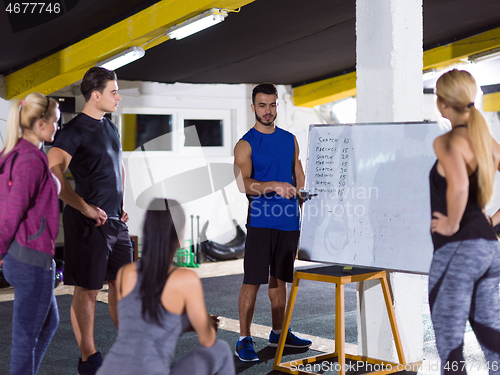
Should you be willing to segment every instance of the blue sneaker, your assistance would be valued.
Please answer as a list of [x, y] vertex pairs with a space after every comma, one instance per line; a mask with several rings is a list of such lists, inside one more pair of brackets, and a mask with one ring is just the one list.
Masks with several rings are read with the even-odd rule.
[[[302, 339], [293, 334], [289, 328], [287, 334], [285, 343], [285, 347], [290, 348], [305, 348], [309, 347], [312, 343], [311, 341], [306, 339]], [[269, 337], [269, 347], [277, 347], [280, 338], [280, 334], [275, 334], [272, 330]]]
[[246, 337], [236, 343], [236, 347], [235, 354], [241, 361], [245, 362], [249, 362], [260, 361], [253, 347], [253, 341], [251, 337]]

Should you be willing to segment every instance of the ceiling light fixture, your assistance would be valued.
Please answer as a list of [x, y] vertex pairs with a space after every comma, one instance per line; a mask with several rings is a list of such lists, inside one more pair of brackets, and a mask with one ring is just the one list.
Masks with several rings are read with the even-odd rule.
[[145, 52], [143, 48], [139, 47], [132, 47], [112, 57], [96, 64], [96, 66], [99, 66], [109, 70], [113, 70], [117, 69], [138, 59], [144, 56]]
[[212, 26], [221, 22], [227, 17], [227, 12], [224, 10], [216, 8], [212, 8], [212, 9], [181, 23], [170, 28], [166, 30], [165, 34], [171, 39], [182, 39], [188, 36]]
[[468, 60], [475, 63], [500, 57], [500, 48], [494, 48], [490, 50], [489, 50], [469, 56]]

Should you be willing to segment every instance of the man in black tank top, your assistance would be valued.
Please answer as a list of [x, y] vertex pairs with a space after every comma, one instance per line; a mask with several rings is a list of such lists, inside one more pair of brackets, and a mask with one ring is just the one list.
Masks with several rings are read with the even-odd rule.
[[[87, 102], [82, 112], [72, 120], [57, 134], [54, 145], [48, 153], [49, 165], [52, 171], [60, 180], [62, 187], [60, 198], [66, 203], [63, 218], [65, 240], [64, 257], [65, 262], [64, 279], [65, 284], [75, 286], [71, 309], [72, 326], [82, 355], [78, 365], [79, 374], [95, 374], [102, 363], [101, 353], [96, 350], [93, 337], [94, 327], [96, 295], [106, 279], [109, 287], [108, 296], [110, 315], [117, 326], [117, 309], [115, 280], [118, 269], [123, 265], [132, 262], [132, 248], [127, 226], [128, 216], [123, 210], [123, 197], [124, 175], [122, 163], [121, 145], [117, 128], [104, 114], [116, 111], [120, 98], [115, 73], [102, 68], [91, 68], [84, 77], [80, 88]], [[68, 167], [73, 175], [76, 187], [72, 189], [63, 173]]]

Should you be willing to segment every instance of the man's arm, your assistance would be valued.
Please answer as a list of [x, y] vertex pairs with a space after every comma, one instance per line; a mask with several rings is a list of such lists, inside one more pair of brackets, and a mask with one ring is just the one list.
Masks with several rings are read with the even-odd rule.
[[129, 220], [129, 216], [128, 215], [124, 210], [125, 191], [125, 169], [123, 163], [122, 164], [122, 176], [123, 192], [122, 211], [121, 218], [120, 216], [120, 221], [124, 222], [125, 223]]
[[47, 154], [49, 167], [54, 175], [58, 178], [61, 183], [61, 190], [59, 198], [72, 207], [79, 211], [84, 215], [96, 221], [96, 226], [104, 224], [107, 219], [107, 215], [106, 212], [99, 208], [88, 204], [74, 191], [68, 181], [64, 176], [64, 172], [68, 167], [72, 157], [65, 151], [56, 147], [52, 147]]
[[263, 182], [251, 178], [252, 167], [251, 154], [252, 152], [250, 144], [244, 140], [240, 140], [236, 145], [234, 151], [234, 157], [235, 175], [238, 187], [241, 192], [250, 195], [257, 195], [275, 192], [279, 195], [288, 199], [291, 198], [297, 194], [297, 188], [287, 182], [269, 181]]
[[294, 136], [295, 144], [294, 169], [295, 179], [297, 190], [300, 190], [304, 188], [305, 184], [305, 176], [300, 158], [299, 157], [299, 146], [296, 138]]
[[[294, 167], [294, 180], [296, 185], [297, 191], [304, 189], [305, 183], [305, 177], [301, 161], [299, 157], [299, 146], [296, 138], [294, 137], [295, 144]], [[304, 201], [304, 198], [299, 193], [298, 195], [299, 199], [299, 203], [301, 206]]]

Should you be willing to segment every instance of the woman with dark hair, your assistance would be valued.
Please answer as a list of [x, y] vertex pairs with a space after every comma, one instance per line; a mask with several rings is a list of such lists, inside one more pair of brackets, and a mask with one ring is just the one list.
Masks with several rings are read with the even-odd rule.
[[442, 116], [450, 120], [453, 129], [433, 141], [437, 160], [430, 173], [431, 208], [432, 212], [431, 230], [434, 247], [434, 254], [429, 275], [429, 300], [437, 347], [441, 360], [442, 373], [467, 373], [462, 350], [466, 323], [468, 319], [488, 361], [490, 374], [500, 374], [500, 314], [499, 291], [500, 269], [500, 244], [492, 227], [500, 222], [500, 210], [489, 220], [483, 212], [492, 194], [494, 173], [500, 166], [500, 145], [493, 139], [483, 116], [474, 106], [478, 85], [470, 73], [454, 69], [442, 75], [436, 83], [437, 106]]
[[[178, 202], [171, 200], [155, 199], [148, 208], [144, 224], [142, 258], [136, 262], [122, 267], [117, 274], [117, 287], [119, 327], [117, 340], [105, 358], [102, 366], [97, 373], [98, 375], [155, 374], [194, 374], [198, 375], [209, 374], [235, 374], [233, 358], [227, 343], [216, 339], [217, 319], [208, 315], [205, 306], [201, 282], [197, 275], [191, 270], [173, 267], [172, 263], [175, 250], [179, 248], [184, 231], [185, 217], [182, 209]], [[192, 329], [197, 333], [200, 346], [180, 359], [171, 367], [171, 363], [178, 338], [185, 332]]]
[[58, 309], [53, 290], [54, 286], [55, 266], [53, 259], [55, 252], [55, 242], [59, 228], [58, 182], [49, 169], [46, 156], [40, 149], [44, 141], [52, 142], [60, 114], [57, 102], [39, 93], [31, 93], [23, 101], [15, 100], [11, 108], [7, 125], [7, 135], [4, 146], [0, 153], [0, 172], [2, 176], [0, 215], [0, 262], [5, 278], [14, 288], [15, 294], [12, 327], [12, 343], [10, 369], [12, 375], [36, 374], [46, 350], [57, 328], [59, 320]]

